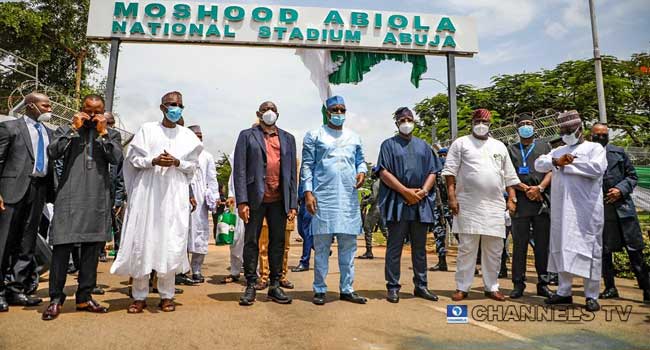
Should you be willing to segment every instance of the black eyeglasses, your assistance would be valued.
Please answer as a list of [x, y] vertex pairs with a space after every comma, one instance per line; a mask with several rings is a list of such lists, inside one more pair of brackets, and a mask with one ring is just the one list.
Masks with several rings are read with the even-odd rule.
[[346, 113], [346, 109], [344, 108], [333, 108], [329, 111], [331, 112]]

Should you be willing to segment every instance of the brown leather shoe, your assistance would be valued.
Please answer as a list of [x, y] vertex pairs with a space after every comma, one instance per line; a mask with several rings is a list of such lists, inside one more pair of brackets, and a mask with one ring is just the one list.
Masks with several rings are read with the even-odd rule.
[[457, 290], [456, 291], [452, 296], [452, 300], [455, 301], [460, 301], [465, 299], [468, 297], [468, 293], [463, 291]]
[[106, 313], [108, 312], [108, 308], [102, 306], [96, 301], [91, 299], [87, 302], [83, 303], [80, 303], [76, 305], [76, 310], [79, 311], [87, 311], [93, 313]]
[[159, 305], [159, 306], [163, 312], [171, 312], [175, 311], [175, 304], [173, 300], [174, 299], [162, 299]]
[[51, 303], [43, 313], [42, 316], [42, 320], [43, 320], [47, 321], [56, 319], [60, 313], [61, 309], [61, 304], [57, 303]]
[[286, 279], [280, 281], [280, 286], [283, 288], [290, 289], [294, 289], [295, 287], [293, 283]]
[[142, 313], [143, 311], [146, 307], [147, 306], [146, 301], [142, 300], [134, 300], [132, 304], [128, 307], [127, 312], [127, 313], [131, 314]]
[[493, 300], [502, 302], [506, 299], [504, 295], [500, 291], [490, 292], [486, 292], [488, 291], [484, 292], [484, 295]]
[[255, 285], [255, 289], [258, 290], [263, 290], [267, 288], [268, 286], [268, 281], [258, 281]]

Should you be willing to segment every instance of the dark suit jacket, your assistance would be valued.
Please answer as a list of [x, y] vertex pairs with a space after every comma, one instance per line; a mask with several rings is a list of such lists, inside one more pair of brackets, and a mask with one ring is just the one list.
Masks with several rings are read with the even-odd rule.
[[[18, 202], [23, 198], [29, 187], [35, 161], [35, 151], [32, 146], [31, 139], [28, 128], [25, 121], [21, 118], [0, 123], [0, 193], [3, 197], [5, 203], [10, 204], [14, 204]], [[48, 185], [48, 201], [53, 202], [54, 185], [53, 166], [53, 161], [49, 160], [48, 164], [47, 175], [45, 179]], [[51, 143], [53, 139], [53, 133], [47, 126], [45, 129]]]
[[636, 217], [636, 209], [631, 195], [637, 185], [638, 177], [635, 169], [623, 148], [610, 144], [606, 145], [606, 154], [608, 163], [608, 167], [603, 178], [603, 188], [605, 195], [611, 188], [615, 187], [621, 191], [622, 196], [618, 201], [614, 203], [619, 218], [623, 218]]
[[[236, 145], [232, 169], [235, 188], [236, 202], [240, 204], [247, 203], [252, 210], [257, 209], [261, 206], [265, 190], [266, 167], [267, 161], [264, 133], [260, 126], [241, 131]], [[288, 214], [290, 209], [297, 209], [297, 165], [295, 137], [289, 133], [278, 128], [281, 152], [281, 188], [285, 210]]]

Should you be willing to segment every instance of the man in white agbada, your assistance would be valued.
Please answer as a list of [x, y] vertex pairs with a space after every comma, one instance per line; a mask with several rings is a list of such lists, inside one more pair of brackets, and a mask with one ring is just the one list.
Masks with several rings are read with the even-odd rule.
[[[243, 254], [244, 244], [245, 224], [238, 214], [235, 229], [233, 243], [229, 246], [230, 252], [230, 274], [222, 279], [220, 283], [225, 284], [239, 281], [241, 272], [243, 268]], [[226, 202], [226, 209], [231, 208], [237, 208], [233, 175], [231, 171], [228, 184], [228, 198]], [[234, 150], [228, 157], [230, 164], [233, 164], [234, 154]]]
[[190, 217], [187, 213], [189, 209], [189, 186], [198, 163], [199, 155], [203, 149], [200, 140], [188, 129], [176, 124], [182, 115], [183, 105], [181, 93], [171, 92], [163, 96], [160, 108], [164, 115], [162, 122], [144, 123], [130, 144], [123, 168], [126, 191], [129, 199], [125, 213], [121, 248], [115, 262], [111, 268], [111, 273], [133, 277], [132, 294], [134, 301], [128, 308], [128, 313], [141, 313], [146, 306], [145, 300], [149, 291], [149, 274], [153, 271], [157, 271], [159, 293], [162, 299], [160, 306], [163, 311], [174, 311], [175, 274], [187, 272], [189, 268], [187, 253], [187, 243]]
[[604, 225], [604, 209], [602, 183], [604, 174], [607, 169], [606, 151], [600, 144], [586, 141], [583, 136], [581, 119], [577, 111], [569, 111], [559, 115], [560, 131], [565, 145], [552, 150], [549, 154], [539, 157], [535, 163], [536, 170], [540, 172], [554, 171], [551, 186], [551, 227], [548, 271], [558, 273], [559, 284], [557, 293], [545, 300], [546, 304], [572, 304], [572, 282], [574, 277], [582, 277], [584, 281], [584, 292], [586, 299], [586, 311], [598, 311], [600, 307], [597, 301], [599, 294], [602, 258], [602, 236]]
[[[456, 278], [456, 291], [451, 298], [455, 301], [460, 301], [467, 297], [473, 280], [479, 244], [481, 244], [481, 263], [485, 296], [498, 301], [504, 301], [505, 297], [499, 290], [498, 278], [505, 235], [505, 223], [504, 212], [507, 208], [512, 213], [516, 208], [516, 197], [514, 187], [519, 185], [520, 181], [512, 164], [506, 146], [502, 143], [488, 136], [491, 114], [487, 109], [479, 109], [473, 112], [472, 125], [472, 134], [458, 139], [451, 144], [442, 174], [446, 179], [450, 210], [455, 217], [452, 232], [458, 233], [459, 240]], [[503, 194], [505, 188], [508, 192], [508, 200], [506, 205]]]
[[[205, 257], [208, 252], [208, 243], [210, 234], [209, 221], [209, 213], [216, 211], [217, 204], [220, 199], [215, 163], [213, 155], [204, 149], [199, 155], [198, 164], [191, 184], [196, 202], [196, 208], [191, 215], [191, 219], [188, 243], [188, 252], [192, 254], [190, 263], [192, 274], [192, 280], [197, 283], [204, 283], [205, 279], [202, 274], [201, 269]], [[201, 127], [197, 125], [187, 127], [203, 142]]]

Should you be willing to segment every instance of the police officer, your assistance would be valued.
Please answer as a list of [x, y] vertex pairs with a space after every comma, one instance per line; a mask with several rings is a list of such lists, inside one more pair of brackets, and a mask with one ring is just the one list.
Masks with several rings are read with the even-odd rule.
[[[453, 218], [449, 209], [447, 191], [444, 181], [444, 177], [437, 173], [436, 180], [436, 185], [437, 195], [436, 206], [434, 211], [434, 215], [436, 222], [433, 228], [433, 232], [435, 240], [436, 250], [439, 258], [438, 263], [429, 269], [429, 271], [448, 271], [448, 268], [446, 260], [446, 245], [447, 225], [452, 226]], [[438, 150], [438, 156], [443, 166], [448, 152], [448, 148], [442, 148]]]

